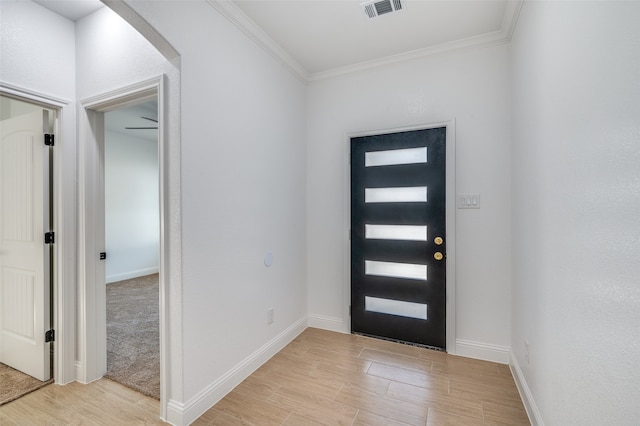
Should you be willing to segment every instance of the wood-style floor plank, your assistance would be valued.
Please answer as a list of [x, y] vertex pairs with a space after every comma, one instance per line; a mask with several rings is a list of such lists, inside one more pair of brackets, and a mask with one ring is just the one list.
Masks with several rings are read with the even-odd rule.
[[258, 419], [242, 417], [242, 413], [231, 413], [227, 399], [245, 398], [247, 404], [269, 402], [290, 413], [281, 425], [418, 425], [424, 426], [453, 425], [470, 426], [495, 424], [516, 425], [530, 425], [508, 366], [449, 355], [445, 353], [387, 341], [308, 328], [289, 345], [241, 384], [200, 419], [198, 425], [218, 425], [226, 423], [212, 414], [224, 407], [226, 413], [254, 425], [268, 424]]
[[[260, 426], [264, 425], [317, 426], [410, 425], [435, 426], [530, 425], [529, 421], [508, 366], [449, 355], [445, 353], [361, 336], [349, 335], [309, 328], [192, 424], [199, 426], [219, 425], [228, 426]], [[154, 400], [107, 379], [103, 379], [88, 385], [73, 383], [65, 386], [49, 385], [0, 408], [0, 424], [5, 425], [159, 425], [159, 403]]]
[[107, 379], [102, 379], [87, 385], [83, 385], [75, 382], [62, 386], [52, 384], [24, 396], [17, 400], [0, 407], [0, 424], [5, 425], [86, 425], [90, 426], [99, 425], [159, 425], [166, 424], [159, 419], [159, 402], [155, 400]]

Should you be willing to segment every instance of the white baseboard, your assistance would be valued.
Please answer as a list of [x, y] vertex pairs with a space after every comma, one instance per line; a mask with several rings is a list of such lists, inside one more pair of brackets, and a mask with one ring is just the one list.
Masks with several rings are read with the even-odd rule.
[[167, 406], [166, 421], [174, 425], [189, 425], [232, 390], [246, 378], [294, 339], [307, 328], [307, 317], [305, 316], [293, 324], [270, 341], [257, 350], [185, 403], [170, 400]]
[[159, 272], [159, 266], [154, 266], [156, 267], [147, 268], [115, 274], [109, 275], [106, 276], [106, 284], [139, 277], [154, 274]]
[[76, 360], [74, 363], [75, 371], [75, 377], [76, 381], [82, 383], [81, 378], [82, 380], [82, 366], [81, 362]]
[[495, 345], [460, 339], [456, 339], [456, 355], [466, 357], [489, 361], [508, 365], [509, 361], [510, 348], [505, 346]]
[[532, 426], [545, 426], [539, 410], [531, 392], [528, 386], [522, 371], [519, 366], [519, 364], [513, 352], [510, 352], [510, 358], [509, 362], [511, 371], [525, 408]]
[[84, 366], [81, 361], [76, 360], [74, 363], [76, 377], [75, 381], [82, 384], [86, 385], [95, 381], [99, 380], [103, 377], [102, 376], [96, 377], [91, 380], [87, 380], [86, 375], [85, 377], [86, 372], [84, 370]]
[[343, 333], [348, 333], [349, 331], [344, 322], [341, 318], [330, 317], [321, 315], [313, 314], [308, 315], [308, 326], [310, 327]]

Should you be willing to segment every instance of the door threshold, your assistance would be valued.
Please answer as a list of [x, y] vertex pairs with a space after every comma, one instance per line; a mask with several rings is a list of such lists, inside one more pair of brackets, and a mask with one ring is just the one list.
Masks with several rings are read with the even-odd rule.
[[356, 332], [351, 332], [351, 334], [370, 338], [388, 341], [405, 345], [418, 347], [422, 348], [446, 353], [446, 348], [442, 348], [411, 342], [389, 338], [381, 336], [377, 336], [364, 333]]

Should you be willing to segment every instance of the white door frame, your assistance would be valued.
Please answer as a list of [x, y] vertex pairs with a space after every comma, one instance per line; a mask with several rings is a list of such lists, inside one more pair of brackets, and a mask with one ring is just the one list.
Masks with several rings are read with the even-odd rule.
[[[159, 280], [160, 356], [160, 417], [165, 418], [169, 383], [168, 358], [169, 354], [168, 299], [167, 275], [169, 263], [167, 246], [168, 224], [166, 220], [168, 185], [166, 166], [167, 145], [166, 141], [165, 86], [165, 75], [141, 82], [83, 100], [79, 106], [79, 170], [78, 277], [80, 315], [78, 321], [79, 351], [78, 380], [86, 384], [100, 378], [106, 373], [106, 295], [104, 261], [99, 260], [98, 253], [104, 251], [104, 189], [102, 169], [104, 148], [104, 113], [122, 107], [156, 97], [158, 102], [158, 144], [160, 235]], [[103, 228], [99, 233], [97, 227]]]
[[351, 252], [350, 248], [351, 204], [351, 177], [350, 150], [351, 138], [395, 133], [408, 131], [428, 129], [442, 127], [446, 127], [446, 238], [447, 245], [446, 260], [446, 351], [451, 354], [456, 354], [455, 317], [455, 255], [456, 249], [455, 226], [456, 200], [455, 181], [455, 118], [451, 120], [407, 127], [368, 131], [345, 134], [343, 148], [343, 260], [343, 318], [346, 318], [346, 329], [351, 333], [351, 318], [349, 314], [349, 307], [351, 303]]
[[75, 124], [72, 101], [62, 99], [0, 81], [0, 94], [49, 109], [54, 110], [56, 114], [55, 142], [53, 157], [54, 164], [53, 183], [53, 204], [54, 214], [52, 228], [56, 234], [56, 241], [53, 246], [54, 264], [52, 303], [54, 313], [52, 326], [55, 331], [54, 356], [54, 379], [56, 384], [65, 384], [75, 380], [75, 349], [76, 339], [75, 326], [76, 308], [75, 304], [76, 290], [75, 246], [76, 238], [75, 230], [76, 206], [75, 178], [76, 164]]

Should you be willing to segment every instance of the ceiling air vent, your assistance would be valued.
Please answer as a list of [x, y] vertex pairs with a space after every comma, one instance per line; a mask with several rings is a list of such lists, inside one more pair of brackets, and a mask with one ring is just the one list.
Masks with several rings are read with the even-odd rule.
[[400, 10], [403, 8], [401, 0], [385, 0], [375, 1], [376, 0], [362, 3], [361, 4], [363, 7], [366, 15], [370, 18], [374, 18], [378, 16]]

